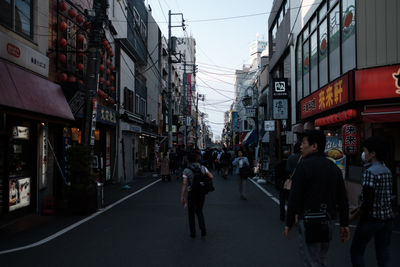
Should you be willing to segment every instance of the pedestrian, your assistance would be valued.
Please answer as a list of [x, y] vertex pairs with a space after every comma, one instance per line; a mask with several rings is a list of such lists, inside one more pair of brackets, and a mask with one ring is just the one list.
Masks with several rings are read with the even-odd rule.
[[322, 131], [314, 130], [308, 130], [303, 133], [301, 147], [302, 159], [297, 167], [293, 177], [293, 181], [289, 197], [287, 213], [286, 224], [284, 231], [284, 236], [289, 237], [289, 233], [295, 222], [295, 218], [298, 217], [300, 250], [305, 266], [327, 266], [326, 260], [330, 241], [332, 237], [333, 221], [336, 217], [336, 211], [339, 211], [340, 225], [340, 235], [342, 242], [349, 240], [348, 213], [348, 202], [344, 183], [341, 171], [333, 162], [326, 158], [324, 154], [326, 138]]
[[279, 192], [280, 217], [280, 221], [285, 221], [285, 216], [286, 212], [285, 209], [286, 201], [287, 201], [290, 190], [288, 188], [284, 188], [284, 184], [285, 182], [289, 177], [289, 176], [286, 171], [287, 159], [289, 155], [289, 151], [285, 150], [283, 153], [283, 158], [276, 164], [275, 169], [275, 184], [276, 188]]
[[392, 172], [385, 166], [383, 162], [385, 158], [387, 148], [382, 139], [375, 137], [370, 137], [363, 142], [363, 149], [362, 158], [366, 163], [366, 168], [363, 174], [362, 186], [361, 205], [355, 212], [350, 215], [351, 220], [358, 216], [361, 216], [355, 232], [351, 247], [351, 259], [353, 267], [361, 267], [366, 265], [363, 258], [366, 247], [370, 240], [374, 237], [377, 264], [381, 267], [391, 266], [390, 251], [390, 247], [392, 228], [393, 213], [391, 205], [392, 185]]
[[246, 185], [248, 177], [251, 175], [250, 166], [249, 162], [247, 157], [243, 156], [243, 151], [239, 150], [237, 154], [237, 156], [232, 163], [232, 164], [235, 168], [235, 174], [239, 176], [239, 187], [240, 199], [243, 200], [247, 200], [246, 193]]
[[164, 152], [163, 156], [161, 160], [161, 169], [160, 171], [162, 182], [165, 182], [165, 180], [171, 181], [170, 167], [169, 160], [167, 152]]
[[227, 150], [227, 148], [224, 148], [222, 153], [220, 157], [220, 161], [221, 167], [222, 177], [225, 179], [227, 179], [229, 168], [231, 165], [231, 157]]
[[[188, 167], [184, 169], [182, 177], [183, 177], [182, 189], [181, 194], [181, 201], [184, 206], [187, 202], [190, 235], [194, 239], [196, 235], [195, 219], [195, 215], [197, 215], [200, 231], [201, 229], [201, 235], [202, 237], [206, 236], [206, 230], [205, 221], [203, 213], [203, 208], [205, 200], [205, 196], [204, 192], [198, 191], [193, 189], [192, 186], [196, 173], [202, 172], [200, 174], [206, 175], [213, 180], [213, 174], [204, 166], [199, 163], [200, 156], [195, 152], [191, 152], [188, 156]], [[187, 201], [186, 203], [185, 195], [187, 195]]]

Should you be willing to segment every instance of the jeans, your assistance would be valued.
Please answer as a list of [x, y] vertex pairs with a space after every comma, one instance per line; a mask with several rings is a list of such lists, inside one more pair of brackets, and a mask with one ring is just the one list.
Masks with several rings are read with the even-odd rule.
[[280, 220], [283, 221], [285, 220], [286, 211], [285, 208], [286, 202], [287, 202], [290, 191], [285, 189], [281, 189], [281, 190], [279, 194], [280, 213]]
[[[327, 267], [327, 255], [329, 248], [329, 242], [313, 243], [307, 243], [305, 240], [305, 229], [303, 220], [299, 220], [299, 239], [300, 253], [303, 259], [304, 266], [309, 267]], [[330, 225], [330, 231], [334, 230], [333, 229], [333, 225], [331, 221]]]
[[376, 257], [377, 263], [379, 267], [388, 267], [392, 266], [390, 256], [390, 247], [392, 228], [392, 221], [380, 222], [364, 221], [360, 221], [356, 229], [353, 239], [351, 247], [351, 259], [353, 267], [361, 267], [365, 266], [364, 258], [363, 256], [367, 245], [372, 238], [374, 238], [375, 244]]
[[195, 235], [196, 231], [195, 222], [195, 215], [197, 215], [199, 226], [202, 232], [206, 232], [205, 222], [203, 213], [202, 209], [203, 209], [205, 199], [205, 195], [200, 193], [188, 192], [188, 210], [189, 226], [191, 235]]

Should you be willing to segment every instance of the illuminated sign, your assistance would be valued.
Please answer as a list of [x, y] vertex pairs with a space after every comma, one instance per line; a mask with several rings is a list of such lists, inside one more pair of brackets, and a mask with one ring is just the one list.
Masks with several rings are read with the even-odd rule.
[[350, 100], [350, 91], [351, 87], [349, 85], [349, 73], [343, 76], [315, 92], [309, 96], [305, 97], [300, 101], [301, 107], [301, 118], [303, 119], [327, 110], [340, 106], [349, 102]]

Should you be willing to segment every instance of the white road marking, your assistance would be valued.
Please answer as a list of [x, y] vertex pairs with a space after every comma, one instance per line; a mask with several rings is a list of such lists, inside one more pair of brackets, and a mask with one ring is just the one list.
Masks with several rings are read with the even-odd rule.
[[[251, 179], [247, 179], [249, 180], [254, 184], [263, 192], [275, 202], [279, 205], [279, 200], [275, 197], [269, 192], [264, 188], [256, 182]], [[396, 234], [400, 234], [400, 231], [392, 231], [392, 233]], [[350, 228], [356, 228], [356, 225], [349, 225]], [[336, 223], [337, 226], [339, 226], [339, 223]]]
[[159, 179], [154, 182], [128, 195], [112, 204], [108, 205], [108, 206], [81, 220], [63, 229], [48, 237], [34, 243], [24, 246], [6, 250], [0, 251], [0, 255], [10, 253], [27, 249], [39, 246], [48, 242], [66, 233], [84, 223], [98, 216], [119, 204], [124, 201], [137, 194], [141, 192], [155, 184], [161, 181], [161, 179]]

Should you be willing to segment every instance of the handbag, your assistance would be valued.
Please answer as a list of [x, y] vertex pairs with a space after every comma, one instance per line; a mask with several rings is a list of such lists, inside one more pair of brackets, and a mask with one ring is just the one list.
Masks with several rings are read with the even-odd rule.
[[291, 174], [290, 174], [289, 178], [285, 180], [283, 187], [283, 189], [290, 190], [291, 190], [292, 182], [292, 178], [294, 175], [298, 165], [302, 158], [302, 156], [300, 156], [296, 164], [295, 168]]
[[332, 235], [330, 227], [330, 218], [329, 214], [325, 211], [319, 212], [305, 212], [304, 217], [305, 237], [306, 243], [317, 243], [328, 242], [332, 239]]

